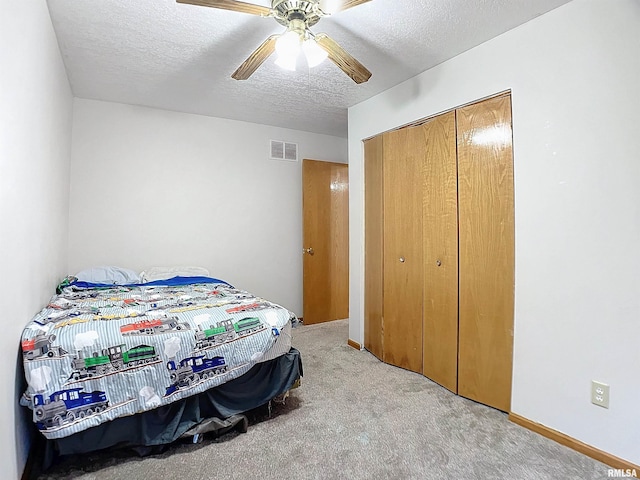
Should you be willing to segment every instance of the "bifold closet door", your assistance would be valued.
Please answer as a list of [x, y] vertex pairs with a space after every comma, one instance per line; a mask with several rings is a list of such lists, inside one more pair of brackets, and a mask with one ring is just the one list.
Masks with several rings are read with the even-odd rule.
[[511, 103], [509, 94], [486, 100], [457, 110], [459, 237], [459, 339], [458, 394], [504, 411], [510, 410], [513, 339], [514, 257], [514, 217]]
[[457, 390], [458, 332], [458, 247], [457, 170], [455, 113], [451, 111], [433, 118], [423, 125], [426, 141], [426, 154], [423, 166], [423, 249], [424, 254], [423, 331], [423, 374], [456, 394]]
[[383, 137], [379, 135], [364, 142], [365, 156], [365, 252], [365, 298], [364, 313], [365, 325], [364, 336], [365, 348], [379, 359], [383, 359], [383, 285]]
[[426, 143], [424, 126], [420, 126], [388, 132], [383, 135], [383, 232], [384, 236], [383, 253], [383, 323], [383, 361], [416, 372], [422, 373], [423, 351], [422, 347], [423, 267], [422, 224], [422, 166], [425, 156]]

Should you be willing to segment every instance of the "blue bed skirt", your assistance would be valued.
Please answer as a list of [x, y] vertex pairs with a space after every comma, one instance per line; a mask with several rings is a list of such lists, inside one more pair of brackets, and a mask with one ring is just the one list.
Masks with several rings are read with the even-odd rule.
[[81, 454], [113, 447], [150, 447], [172, 443], [193, 427], [210, 418], [225, 419], [266, 404], [272, 399], [291, 389], [303, 374], [301, 355], [297, 349], [291, 348], [287, 354], [265, 362], [256, 364], [245, 374], [235, 379], [196, 395], [155, 409], [131, 416], [122, 417], [64, 438], [46, 441], [43, 463], [45, 469], [51, 465], [56, 457], [60, 455]]

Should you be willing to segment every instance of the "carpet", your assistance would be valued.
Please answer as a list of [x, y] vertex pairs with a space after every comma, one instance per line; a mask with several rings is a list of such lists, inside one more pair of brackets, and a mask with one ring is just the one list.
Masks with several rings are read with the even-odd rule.
[[177, 443], [161, 454], [141, 458], [129, 450], [101, 452], [64, 458], [38, 479], [132, 480], [136, 479], [260, 479], [504, 479], [517, 480], [570, 479], [581, 480], [606, 478], [609, 467], [508, 421], [507, 414], [455, 395], [420, 375], [382, 363], [369, 353], [357, 351], [347, 345], [348, 325], [347, 320], [308, 326], [301, 326], [293, 330], [293, 345], [301, 352], [305, 375], [300, 388], [293, 390], [284, 405], [275, 404], [269, 417], [267, 407], [251, 412], [248, 433], [231, 432], [218, 438], [205, 437], [201, 444]]

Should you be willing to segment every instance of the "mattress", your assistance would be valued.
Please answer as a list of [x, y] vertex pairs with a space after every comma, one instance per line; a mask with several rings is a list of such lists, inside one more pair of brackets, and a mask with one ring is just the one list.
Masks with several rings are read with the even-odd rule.
[[155, 409], [200, 393], [240, 377], [258, 363], [273, 359], [288, 352], [291, 346], [291, 323], [296, 317], [285, 308], [218, 280], [205, 277], [178, 278], [139, 285], [107, 286], [76, 282], [64, 287], [25, 327], [22, 337], [23, 360], [28, 387], [20, 402], [33, 410], [33, 421], [44, 436], [50, 439], [62, 438], [115, 419]]

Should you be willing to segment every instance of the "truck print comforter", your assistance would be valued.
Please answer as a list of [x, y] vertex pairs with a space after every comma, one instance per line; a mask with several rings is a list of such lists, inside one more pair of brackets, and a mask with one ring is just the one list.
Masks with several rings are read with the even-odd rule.
[[119, 417], [143, 412], [204, 391], [242, 375], [267, 354], [282, 330], [294, 316], [286, 309], [215, 279], [178, 277], [174, 279], [135, 286], [96, 287], [89, 284], [74, 283], [63, 288], [25, 328], [22, 337], [22, 354], [28, 387], [20, 402], [33, 410], [33, 420], [45, 437], [52, 439], [64, 437]]

